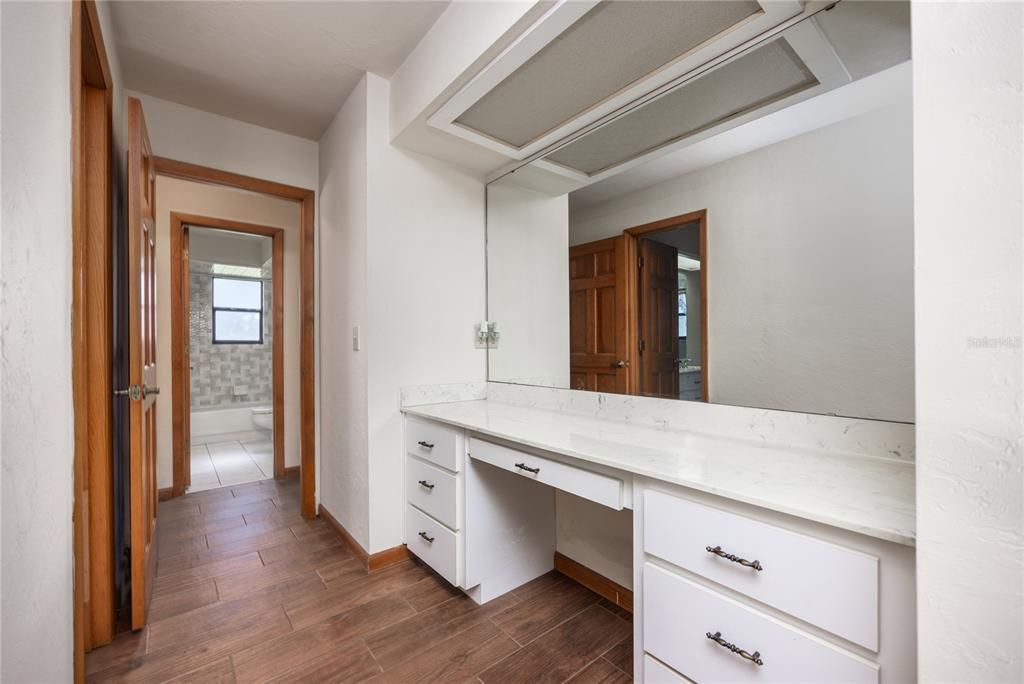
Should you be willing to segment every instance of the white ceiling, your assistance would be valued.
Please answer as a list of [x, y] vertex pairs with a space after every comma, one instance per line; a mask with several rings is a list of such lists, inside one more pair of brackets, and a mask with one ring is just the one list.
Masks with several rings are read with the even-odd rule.
[[389, 78], [448, 5], [448, 0], [300, 2], [254, 2], [245, 0], [228, 2], [128, 1], [111, 3], [115, 42], [126, 88], [203, 110], [311, 139], [318, 139], [365, 71]]

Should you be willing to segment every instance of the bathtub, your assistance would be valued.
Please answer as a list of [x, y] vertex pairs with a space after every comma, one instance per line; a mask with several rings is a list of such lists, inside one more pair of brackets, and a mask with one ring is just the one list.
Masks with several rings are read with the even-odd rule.
[[250, 403], [219, 407], [193, 408], [190, 413], [191, 425], [191, 439], [194, 443], [198, 439], [206, 436], [257, 431], [252, 419], [252, 409], [257, 408], [272, 409], [272, 405], [267, 403]]

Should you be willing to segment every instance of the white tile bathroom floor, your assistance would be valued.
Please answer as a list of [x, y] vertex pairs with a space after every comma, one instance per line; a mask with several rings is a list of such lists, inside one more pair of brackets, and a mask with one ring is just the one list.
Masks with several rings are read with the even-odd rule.
[[191, 484], [188, 491], [193, 492], [273, 478], [273, 444], [269, 435], [250, 439], [220, 441], [215, 438], [208, 442], [192, 443], [191, 448]]

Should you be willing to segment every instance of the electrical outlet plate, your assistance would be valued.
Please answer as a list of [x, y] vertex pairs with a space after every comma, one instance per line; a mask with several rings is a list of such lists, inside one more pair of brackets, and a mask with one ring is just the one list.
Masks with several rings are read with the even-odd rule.
[[475, 325], [474, 332], [475, 347], [478, 349], [497, 349], [500, 335], [496, 328], [496, 323], [485, 321]]

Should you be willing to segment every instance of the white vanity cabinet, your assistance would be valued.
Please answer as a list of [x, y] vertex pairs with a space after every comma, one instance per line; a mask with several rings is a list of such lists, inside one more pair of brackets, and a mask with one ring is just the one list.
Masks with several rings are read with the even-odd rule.
[[405, 535], [407, 548], [453, 585], [461, 587], [464, 565], [463, 508], [464, 496], [463, 491], [466, 438], [462, 430], [434, 422], [407, 416], [405, 423], [405, 439], [406, 453], [405, 476], [406, 507], [405, 516]]
[[[642, 472], [642, 451], [633, 462], [622, 458], [623, 468], [589, 460], [580, 449], [567, 453], [480, 434], [470, 429], [406, 416], [406, 542], [410, 551], [479, 603], [485, 603], [552, 569], [556, 547], [555, 492], [559, 490], [614, 510], [633, 509], [634, 674], [637, 682], [849, 682], [859, 684], [893, 684], [916, 681], [915, 561], [913, 547], [817, 521], [706, 492]], [[813, 481], [801, 482], [797, 472], [778, 475], [796, 483], [786, 504], [789, 511], [801, 507], [800, 497], [820, 496]]]
[[675, 672], [679, 681], [720, 682], [908, 682], [916, 680], [914, 554], [909, 548], [697, 492], [637, 478], [634, 495], [638, 503], [634, 511], [634, 600], [637, 607], [635, 633], [637, 681], [646, 682], [674, 681], [666, 674]]

